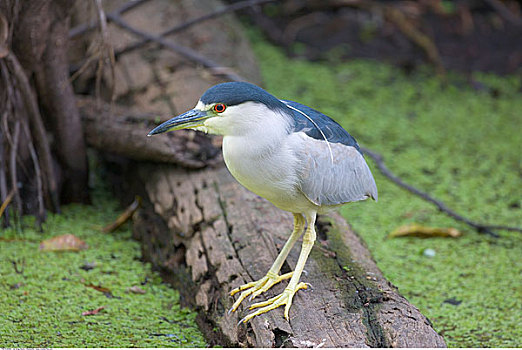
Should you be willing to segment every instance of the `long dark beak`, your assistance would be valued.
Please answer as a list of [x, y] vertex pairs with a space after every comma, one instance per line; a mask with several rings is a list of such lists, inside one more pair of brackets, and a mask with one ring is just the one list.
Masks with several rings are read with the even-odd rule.
[[170, 131], [194, 128], [203, 125], [204, 120], [210, 117], [206, 111], [196, 109], [192, 109], [165, 122], [161, 124], [149, 132], [148, 135], [149, 136]]

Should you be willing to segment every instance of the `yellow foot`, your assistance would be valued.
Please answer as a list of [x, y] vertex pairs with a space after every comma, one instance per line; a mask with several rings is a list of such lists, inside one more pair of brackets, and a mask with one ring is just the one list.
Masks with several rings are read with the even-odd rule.
[[285, 305], [284, 317], [288, 320], [289, 318], [289, 310], [292, 303], [293, 297], [298, 290], [303, 289], [307, 289], [308, 285], [304, 282], [300, 282], [295, 289], [286, 288], [283, 293], [266, 301], [253, 304], [249, 307], [250, 310], [254, 309], [259, 308], [258, 310], [249, 314], [241, 320], [240, 320], [238, 324], [242, 323], [240, 322], [246, 323], [254, 317], [267, 312], [281, 306]]
[[281, 276], [268, 272], [266, 276], [257, 281], [251, 282], [247, 284], [241, 286], [231, 291], [230, 294], [232, 296], [241, 291], [243, 291], [231, 308], [228, 313], [235, 312], [243, 300], [250, 295], [250, 300], [251, 300], [260, 294], [265, 292], [269, 290], [272, 286], [284, 280], [292, 277], [293, 271], [282, 275]]

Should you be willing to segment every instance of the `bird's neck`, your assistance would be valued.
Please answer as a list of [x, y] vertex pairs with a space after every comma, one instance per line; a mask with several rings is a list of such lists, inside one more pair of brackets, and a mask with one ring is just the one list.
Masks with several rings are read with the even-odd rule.
[[242, 144], [245, 149], [243, 150], [250, 153], [256, 153], [260, 155], [269, 153], [279, 148], [289, 134], [290, 127], [288, 121], [283, 117], [279, 115], [272, 115], [266, 116], [256, 122], [243, 125], [236, 125], [235, 132], [223, 135], [230, 140], [235, 140], [234, 144], [238, 146]]

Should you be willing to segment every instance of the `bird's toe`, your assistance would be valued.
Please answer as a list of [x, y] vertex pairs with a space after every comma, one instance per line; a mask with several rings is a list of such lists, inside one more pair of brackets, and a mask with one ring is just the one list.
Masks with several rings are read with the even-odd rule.
[[249, 321], [253, 318], [257, 316], [279, 307], [285, 305], [284, 316], [289, 321], [289, 311], [292, 304], [293, 297], [298, 290], [308, 288], [308, 284], [301, 282], [294, 288], [286, 288], [283, 293], [276, 296], [265, 301], [256, 303], [249, 306], [249, 310], [257, 309], [257, 310], [249, 314], [238, 323], [245, 323]]
[[233, 305], [229, 312], [230, 313], [236, 311], [239, 306], [244, 299], [250, 296], [249, 300], [252, 300], [259, 295], [269, 290], [273, 286], [278, 283], [284, 280], [291, 278], [294, 272], [290, 272], [279, 276], [270, 272], [260, 280], [248, 283], [232, 290], [230, 293], [231, 297], [239, 292], [242, 292], [239, 297]]

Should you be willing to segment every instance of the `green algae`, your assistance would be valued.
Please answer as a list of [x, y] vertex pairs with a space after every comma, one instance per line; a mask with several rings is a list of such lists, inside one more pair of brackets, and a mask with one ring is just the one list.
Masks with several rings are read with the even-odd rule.
[[[101, 233], [101, 226], [113, 221], [118, 214], [117, 203], [96, 194], [93, 205], [71, 205], [64, 207], [62, 215], [50, 215], [41, 233], [31, 228], [31, 220], [26, 218], [24, 233], [18, 233], [13, 230], [4, 230], [0, 236], [0, 346], [5, 347], [204, 347], [206, 343], [196, 325], [194, 312], [180, 307], [178, 292], [163, 284], [158, 274], [151, 271], [150, 265], [142, 263], [139, 243], [132, 240], [129, 227], [110, 234]], [[69, 233], [74, 234], [89, 245], [89, 249], [78, 252], [39, 252], [39, 244], [43, 239]], [[82, 317], [82, 313], [102, 306], [106, 307], [96, 315]], [[133, 294], [127, 290], [133, 286], [139, 286], [146, 294]], [[106, 287], [110, 292], [104, 293], [85, 285]], [[14, 270], [13, 261], [16, 265], [19, 274]]]
[[[279, 97], [302, 102], [321, 111], [337, 120], [364, 146], [382, 154], [388, 167], [407, 182], [435, 196], [471, 220], [522, 227], [521, 145], [522, 103], [520, 77], [501, 77], [477, 72], [472, 76], [476, 89], [472, 89], [468, 80], [457, 74], [449, 74], [449, 84], [442, 84], [427, 67], [408, 76], [398, 69], [383, 63], [359, 60], [334, 65], [287, 58], [281, 51], [267, 44], [254, 32], [252, 43], [259, 60], [266, 89]], [[432, 205], [398, 187], [380, 174], [373, 162], [369, 159], [379, 190], [379, 202], [363, 202], [344, 206], [340, 211], [364, 239], [383, 273], [415, 305], [433, 322], [435, 329], [443, 335], [449, 346], [470, 347], [516, 347], [522, 344], [522, 282], [522, 249], [520, 233], [501, 231], [499, 240], [482, 235], [441, 213]], [[413, 222], [435, 227], [455, 227], [465, 233], [460, 239], [422, 239], [416, 238], [386, 239], [387, 234], [399, 226]], [[423, 256], [424, 249], [434, 249], [435, 257]]]

